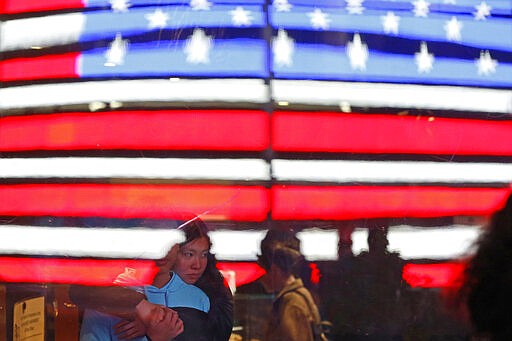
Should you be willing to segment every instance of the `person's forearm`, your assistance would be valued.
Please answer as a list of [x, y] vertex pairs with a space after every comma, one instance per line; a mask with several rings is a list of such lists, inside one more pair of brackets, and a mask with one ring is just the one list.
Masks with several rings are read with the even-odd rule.
[[144, 295], [135, 291], [125, 288], [116, 286], [106, 287], [80, 286], [76, 285], [71, 285], [69, 291], [69, 296], [74, 303], [84, 308], [92, 309], [124, 318], [133, 318], [135, 315], [135, 308], [145, 297]]

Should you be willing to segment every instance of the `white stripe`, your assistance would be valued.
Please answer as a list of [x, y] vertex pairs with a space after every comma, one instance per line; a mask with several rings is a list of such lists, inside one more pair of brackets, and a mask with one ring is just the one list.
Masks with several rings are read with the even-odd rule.
[[390, 228], [388, 234], [389, 250], [398, 252], [403, 259], [459, 259], [472, 253], [474, 245], [481, 233], [482, 229], [475, 226], [454, 226], [442, 228], [424, 228], [398, 227]]
[[250, 231], [241, 231], [217, 230], [209, 233], [212, 243], [212, 254], [213, 252], [218, 260], [226, 260], [237, 261], [235, 260], [255, 261], [260, 251], [260, 243], [266, 234], [266, 230]]
[[[0, 227], [0, 254], [44, 255], [82, 257], [132, 258], [158, 259], [163, 257], [174, 243], [184, 241], [181, 231], [173, 229], [122, 228], [31, 227], [7, 225]], [[473, 246], [482, 230], [479, 226], [454, 225], [445, 227], [433, 228], [402, 226], [389, 227], [388, 236], [389, 243], [388, 250], [399, 253], [400, 257], [404, 259], [456, 259], [470, 254], [473, 250]], [[266, 234], [266, 230], [246, 231], [217, 230], [209, 233], [213, 244], [212, 251], [219, 260], [240, 261], [255, 261], [260, 251], [260, 243]], [[309, 261], [333, 260], [337, 259], [338, 235], [336, 230], [307, 229], [296, 234], [301, 241], [301, 251]], [[352, 234], [352, 249], [355, 256], [368, 249], [366, 228], [356, 228]]]
[[272, 83], [273, 97], [276, 102], [282, 102], [290, 104], [303, 104], [329, 106], [337, 106], [341, 108], [360, 107], [379, 107], [446, 110], [455, 110], [485, 112], [512, 113], [512, 90], [481, 89], [461, 87], [389, 84], [311, 81], [273, 80]]
[[315, 261], [320, 260], [336, 260], [338, 256], [338, 242], [339, 238], [336, 230], [307, 229], [297, 233], [297, 237], [301, 240], [301, 251], [307, 260]]
[[9, 51], [19, 49], [26, 49], [34, 47], [46, 47], [73, 43], [77, 42], [84, 27], [86, 19], [84, 15], [77, 13], [65, 14], [32, 18], [19, 19], [6, 21], [0, 26], [0, 51]]
[[422, 162], [400, 161], [387, 162], [381, 161], [325, 161], [311, 160], [307, 161], [299, 160], [272, 160], [272, 167], [273, 176], [280, 181], [340, 182], [338, 183], [355, 182], [386, 183], [405, 182], [438, 183], [508, 183], [512, 181], [512, 164], [492, 163], [466, 163], [444, 162]]
[[0, 178], [124, 178], [167, 179], [236, 180], [248, 181], [255, 180], [269, 180], [269, 166], [264, 160], [256, 159], [171, 159], [149, 158], [104, 158], [70, 157], [60, 157], [58, 158], [29, 159], [15, 158], [8, 158], [0, 159]]
[[[397, 252], [402, 259], [420, 259], [449, 260], [458, 259], [471, 254], [474, 250], [474, 245], [481, 233], [482, 228], [478, 226], [451, 225], [451, 226], [432, 228], [404, 226], [396, 226], [388, 228], [388, 250], [391, 252]], [[368, 229], [364, 228], [356, 228], [352, 234], [352, 250], [354, 255], [358, 255], [365, 251], [368, 251], [368, 245], [367, 241]]]
[[[398, 252], [400, 257], [404, 259], [437, 259], [442, 260], [457, 259], [472, 253], [472, 247], [482, 231], [480, 226], [451, 225], [443, 227], [433, 228], [402, 226], [390, 227], [388, 231], [389, 251]], [[267, 231], [225, 231], [214, 231], [210, 233], [213, 245], [212, 251], [219, 260], [242, 261], [255, 261], [260, 253], [259, 246]], [[301, 240], [301, 251], [308, 261], [315, 261], [336, 260], [338, 256], [338, 243], [339, 239], [337, 230], [312, 228], [297, 233], [297, 237]], [[369, 229], [363, 228], [356, 228], [352, 234], [352, 250], [355, 256], [368, 249], [367, 238]]]
[[181, 80], [175, 81], [156, 79], [150, 80], [139, 80], [86, 82], [76, 83], [21, 86], [0, 89], [0, 109], [9, 109], [45, 106], [79, 104], [116, 103], [116, 108], [124, 102], [152, 101], [173, 102], [193, 102], [200, 101], [265, 103], [268, 99], [267, 89], [262, 80], [252, 79], [233, 79]]
[[158, 259], [164, 257], [173, 244], [184, 241], [183, 231], [168, 229], [128, 228], [89, 228], [67, 227], [32, 227], [7, 225], [0, 227], [0, 254], [47, 255], [55, 256], [92, 257], [143, 259]]

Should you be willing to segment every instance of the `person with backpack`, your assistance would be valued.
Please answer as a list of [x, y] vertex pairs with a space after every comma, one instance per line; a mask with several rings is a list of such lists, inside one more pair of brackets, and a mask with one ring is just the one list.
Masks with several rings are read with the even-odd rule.
[[265, 251], [262, 250], [262, 254], [259, 260], [260, 265], [267, 271], [268, 279], [265, 284], [268, 288], [267, 289], [275, 294], [270, 318], [268, 321], [264, 341], [312, 341], [327, 340], [321, 329], [321, 321], [318, 309], [308, 289], [304, 287], [302, 280], [294, 276], [295, 268], [300, 263], [303, 258], [300, 252], [281, 243], [276, 243], [273, 247]]

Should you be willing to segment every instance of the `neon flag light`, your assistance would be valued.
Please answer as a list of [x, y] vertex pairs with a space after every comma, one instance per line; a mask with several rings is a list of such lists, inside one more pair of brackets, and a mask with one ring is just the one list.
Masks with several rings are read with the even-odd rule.
[[[6, 0], [0, 2], [0, 82], [0, 183], [0, 227], [21, 233], [26, 228], [79, 228], [68, 222], [95, 221], [105, 234], [117, 224], [135, 231], [137, 226], [123, 222], [166, 223], [179, 220], [183, 211], [199, 215], [220, 234], [256, 229], [250, 241], [240, 234], [231, 245], [222, 244], [229, 238], [216, 238], [217, 254], [232, 263], [249, 256], [244, 251], [257, 249], [262, 230], [276, 222], [303, 229], [301, 237], [311, 259], [331, 260], [336, 257], [336, 231], [310, 230], [343, 221], [372, 219], [439, 222], [457, 216], [489, 216], [504, 203], [511, 184], [512, 41], [502, 38], [512, 36], [511, 1], [489, 0], [477, 5], [473, 0], [433, 1], [425, 8], [410, 0], [357, 1], [309, 0], [262, 1], [108, 0]], [[39, 249], [2, 250], [5, 254], [29, 260], [65, 258], [65, 253], [47, 239]], [[459, 245], [442, 254], [398, 248], [410, 261], [425, 254], [445, 261], [460, 254]], [[106, 258], [89, 248], [68, 261], [80, 268], [82, 260], [94, 259], [98, 267]], [[133, 254], [115, 253], [109, 260], [132, 258]], [[446, 238], [454, 242], [466, 236], [463, 232]], [[33, 280], [51, 280], [35, 273]], [[319, 243], [326, 246], [320, 251], [313, 246]], [[415, 239], [402, 233], [403, 241]]]
[[117, 276], [125, 272], [127, 268], [132, 270], [138, 274], [138, 282], [142, 285], [151, 283], [158, 270], [153, 261], [143, 260], [136, 261], [130, 260], [104, 260], [82, 259], [56, 258], [30, 258], [8, 257], [0, 257], [0, 280], [4, 282], [55, 283], [94, 285], [101, 285], [105, 286], [112, 285]]
[[403, 269], [403, 278], [411, 287], [434, 288], [452, 288], [457, 287], [460, 283], [464, 269], [464, 264], [460, 263], [441, 263], [437, 264], [406, 264]]
[[[389, 187], [369, 186], [279, 186], [272, 189], [273, 203], [273, 218], [280, 220], [294, 219], [301, 220], [330, 219], [356, 219], [386, 217], [390, 218], [402, 216], [417, 217], [428, 217], [462, 215], [489, 215], [504, 204], [506, 198], [510, 193], [509, 189], [496, 188], [458, 188], [436, 187], [409, 187], [393, 186]], [[443, 205], [439, 205], [442, 201]]]
[[211, 212], [202, 217], [207, 220], [263, 221], [268, 211], [268, 195], [263, 187], [255, 186], [240, 187], [230, 186], [200, 185], [179, 185], [93, 184], [24, 184], [22, 185], [0, 185], [0, 196], [10, 200], [5, 200], [0, 203], [0, 215], [71, 216], [85, 217], [89, 216], [117, 218], [154, 218], [179, 219], [184, 212]]
[[[200, 110], [188, 111], [166, 110], [127, 111], [86, 113], [75, 112], [65, 113], [57, 116], [51, 115], [12, 116], [0, 118], [2, 129], [2, 138], [0, 138], [0, 151], [57, 150], [116, 149], [147, 150], [206, 150], [261, 151], [268, 147], [269, 124], [267, 114], [261, 111], [239, 110]], [[208, 126], [201, 123], [208, 120]]]

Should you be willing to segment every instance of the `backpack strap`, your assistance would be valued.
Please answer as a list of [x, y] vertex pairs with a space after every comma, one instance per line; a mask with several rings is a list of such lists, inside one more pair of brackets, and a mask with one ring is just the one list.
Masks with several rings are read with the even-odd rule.
[[298, 294], [303, 298], [307, 305], [311, 315], [313, 317], [313, 321], [311, 321], [311, 325], [313, 329], [314, 340], [322, 341], [327, 340], [323, 330], [322, 323], [318, 309], [312, 298], [312, 297], [308, 290], [304, 287], [300, 287], [296, 289], [288, 292], [286, 294], [294, 292]]

